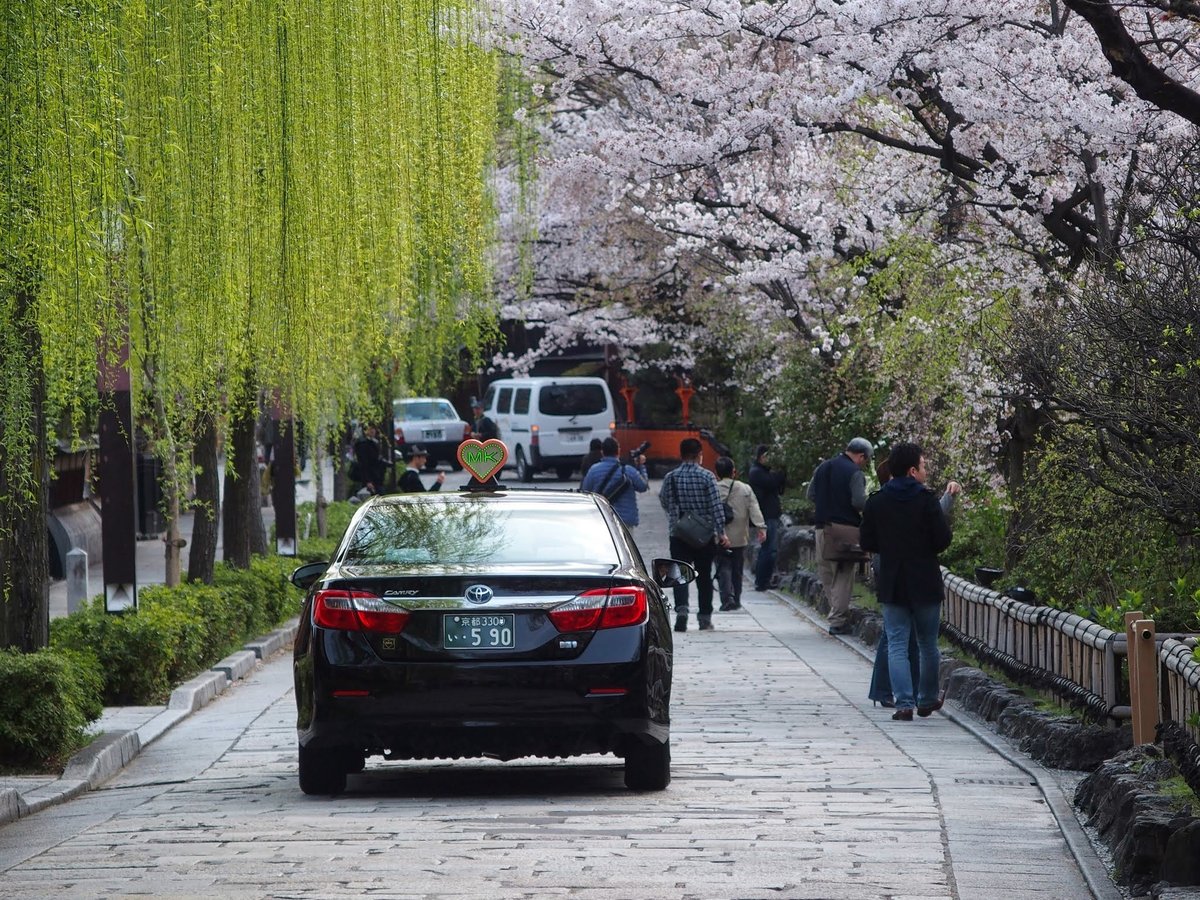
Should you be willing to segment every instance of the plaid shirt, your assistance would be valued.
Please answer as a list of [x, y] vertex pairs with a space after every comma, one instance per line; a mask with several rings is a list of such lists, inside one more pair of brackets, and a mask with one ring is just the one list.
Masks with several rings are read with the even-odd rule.
[[660, 503], [668, 515], [669, 529], [672, 529], [684, 511], [691, 511], [703, 516], [707, 515], [712, 519], [714, 537], [718, 539], [724, 535], [724, 511], [718, 491], [716, 477], [710, 472], [693, 462], [684, 462], [664, 477], [659, 494]]

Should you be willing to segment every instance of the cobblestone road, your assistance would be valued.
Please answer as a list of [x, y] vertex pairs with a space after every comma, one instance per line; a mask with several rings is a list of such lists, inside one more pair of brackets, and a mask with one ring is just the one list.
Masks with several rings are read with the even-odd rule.
[[[308, 798], [297, 787], [290, 658], [282, 655], [156, 741], [102, 789], [0, 828], [0, 897], [111, 897], [145, 896], [315, 898], [339, 896], [537, 898], [781, 897], [794, 898], [1077, 898], [1091, 896], [1052, 815], [1030, 777], [941, 715], [901, 724], [864, 700], [870, 670], [862, 658], [772, 595], [747, 592], [744, 612], [717, 614], [717, 631], [678, 635], [673, 718], [673, 782], [663, 794], [634, 794], [623, 789], [621, 764], [615, 757], [545, 762], [372, 763], [339, 798]], [[648, 556], [662, 548], [654, 531], [638, 534]], [[653, 510], [645, 527], [662, 529]]]

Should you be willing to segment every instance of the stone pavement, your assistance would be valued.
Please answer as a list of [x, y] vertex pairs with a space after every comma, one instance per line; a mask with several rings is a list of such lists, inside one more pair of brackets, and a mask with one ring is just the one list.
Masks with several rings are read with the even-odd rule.
[[[1055, 779], [953, 710], [911, 723], [897, 723], [865, 699], [870, 667], [854, 640], [830, 637], [809, 610], [777, 595], [746, 591], [743, 612], [716, 614], [717, 631], [677, 635], [671, 788], [659, 796], [619, 791], [619, 765], [596, 758], [559, 762], [382, 763], [374, 760], [339, 799], [315, 801], [300, 795], [295, 784], [294, 711], [287, 657], [278, 657], [247, 672], [238, 692], [185, 714], [120, 763], [118, 775], [69, 805], [83, 818], [137, 788], [136, 821], [124, 842], [107, 835], [104, 816], [82, 845], [63, 841], [48, 809], [0, 829], [0, 864], [6, 896], [155, 893], [254, 896], [356, 896], [369, 891], [389, 896], [756, 897], [1118, 897]], [[243, 704], [258, 691], [263, 697], [231, 735], [197, 785], [177, 784], [163, 767], [216, 730], [226, 704]], [[638, 542], [646, 559], [666, 553], [665, 521], [654, 496], [642, 496]], [[116, 734], [135, 734], [167, 709], [107, 710], [104, 725]], [[400, 859], [426, 860], [429, 864], [405, 868], [402, 884], [394, 880]], [[97, 873], [89, 848], [103, 854], [106, 870]], [[28, 795], [54, 789], [43, 780]], [[215, 783], [215, 796], [197, 789]]]

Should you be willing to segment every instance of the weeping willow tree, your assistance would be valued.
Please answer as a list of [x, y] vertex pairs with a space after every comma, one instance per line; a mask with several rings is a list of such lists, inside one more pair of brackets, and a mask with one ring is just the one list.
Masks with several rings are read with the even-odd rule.
[[[191, 444], [208, 425], [246, 422], [264, 389], [274, 392], [317, 434], [362, 402], [368, 372], [383, 359], [405, 384], [422, 385], [437, 375], [447, 358], [478, 351], [495, 327], [487, 261], [494, 217], [486, 174], [495, 141], [498, 61], [478, 40], [488, 23], [477, 0], [98, 0], [65, 5], [48, 0], [2, 0], [2, 60], [2, 313], [4, 418], [0, 426], [0, 519], [4, 601], [19, 619], [45, 618], [46, 422], [68, 422], [78, 433], [95, 407], [98, 350], [122, 365], [121, 336], [128, 335], [136, 419], [164, 466], [167, 521], [173, 526], [192, 473]], [[39, 644], [45, 635], [20, 638], [10, 623], [0, 643]], [[167, 540], [168, 573], [178, 572], [178, 543]], [[33, 531], [41, 534], [42, 548], [21, 552]]]

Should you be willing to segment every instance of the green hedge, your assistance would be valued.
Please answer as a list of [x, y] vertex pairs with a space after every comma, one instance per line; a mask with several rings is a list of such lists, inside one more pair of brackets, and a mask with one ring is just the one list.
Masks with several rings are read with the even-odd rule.
[[29, 654], [10, 649], [0, 651], [0, 760], [0, 766], [25, 770], [42, 770], [61, 765], [69, 755], [88, 742], [87, 726], [102, 713], [102, 677], [96, 657], [92, 654], [60, 649], [49, 649]]
[[144, 705], [164, 702], [172, 688], [208, 667], [245, 643], [297, 614], [303, 594], [286, 579], [297, 562], [289, 557], [255, 558], [247, 571], [218, 565], [213, 585], [185, 584], [171, 589], [157, 584], [140, 590], [138, 610], [119, 614], [105, 613], [102, 596], [93, 599], [73, 614], [51, 622], [51, 646], [91, 654], [98, 659], [103, 677], [103, 697], [106, 705]]

